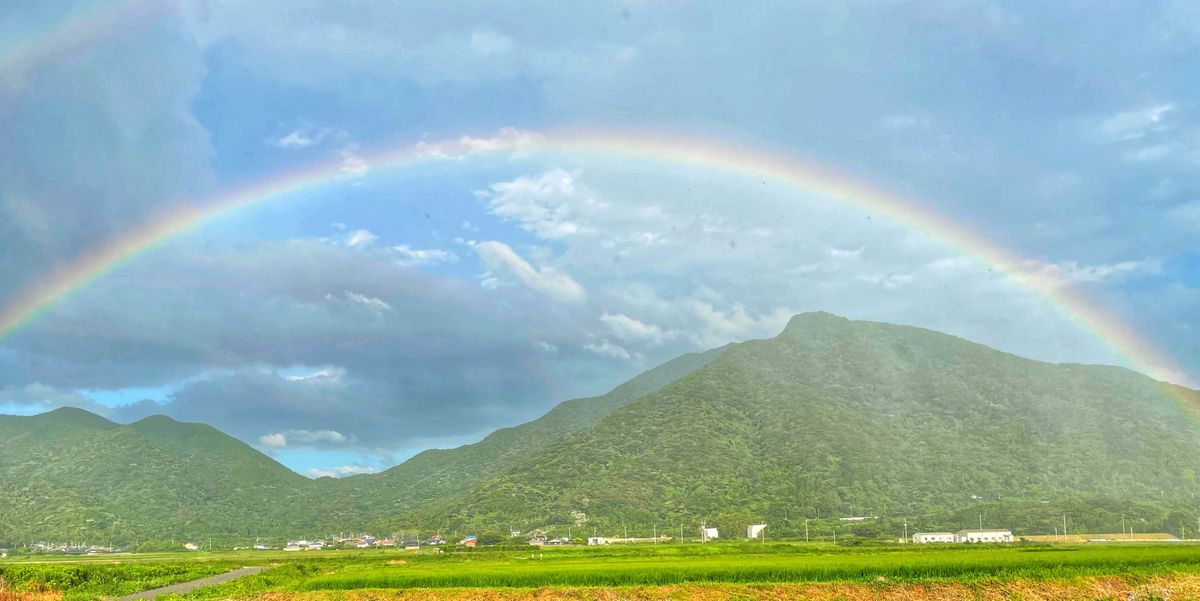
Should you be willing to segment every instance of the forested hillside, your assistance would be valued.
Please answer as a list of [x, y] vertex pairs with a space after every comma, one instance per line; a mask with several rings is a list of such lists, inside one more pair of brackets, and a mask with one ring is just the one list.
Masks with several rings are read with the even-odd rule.
[[876, 525], [907, 518], [929, 527], [959, 528], [981, 520], [1041, 533], [1068, 511], [1079, 527], [1115, 531], [1120, 513], [1136, 515], [1147, 528], [1196, 523], [1196, 476], [1200, 468], [1200, 440], [1195, 391], [1169, 386], [1123, 368], [1036, 362], [933, 331], [812, 313], [796, 316], [779, 336], [676, 358], [600, 396], [564, 402], [540, 418], [453, 450], [427, 451], [382, 474], [313, 481], [299, 476], [256, 450], [207, 426], [154, 417], [124, 426], [75, 408], [29, 417], [0, 416], [0, 543], [40, 538], [137, 540], [216, 536], [223, 540], [312, 535], [363, 528], [384, 532], [408, 528], [473, 531], [566, 526], [651, 528], [708, 522], [730, 528], [765, 519], [777, 534], [800, 532], [792, 517], [881, 516]]
[[1194, 411], [1166, 394], [1162, 384], [1128, 370], [1114, 367], [1046, 364], [1007, 354], [951, 336], [916, 328], [854, 321], [819, 313], [796, 316], [778, 338], [741, 344], [689, 376], [620, 409], [576, 435], [560, 441], [461, 498], [450, 521], [486, 526], [489, 521], [520, 516], [525, 523], [571, 523], [573, 512], [584, 512], [596, 526], [713, 521], [733, 515], [777, 521], [788, 511], [793, 515], [951, 515], [981, 507], [1030, 507], [1153, 502], [1166, 507], [1191, 507], [1200, 463], [1200, 432]]

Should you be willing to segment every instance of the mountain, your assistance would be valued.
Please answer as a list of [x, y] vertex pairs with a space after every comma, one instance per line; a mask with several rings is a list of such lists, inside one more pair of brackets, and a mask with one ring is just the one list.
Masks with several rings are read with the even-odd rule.
[[0, 540], [28, 540], [33, 537], [75, 539], [98, 535], [155, 538], [225, 532], [250, 537], [260, 529], [303, 528], [313, 514], [295, 509], [312, 503], [311, 483], [253, 448], [204, 424], [181, 423], [163, 416], [153, 416], [129, 425], [119, 425], [82, 409], [62, 408], [36, 416], [0, 416]]
[[766, 519], [776, 534], [798, 533], [796, 517], [832, 516], [877, 515], [881, 520], [854, 528], [865, 537], [886, 520], [908, 518], [924, 527], [959, 528], [979, 520], [1042, 532], [1068, 512], [1075, 527], [1114, 531], [1122, 513], [1139, 516], [1141, 530], [1196, 523], [1196, 476], [1200, 469], [1199, 392], [1160, 383], [1124, 368], [1036, 362], [931, 330], [810, 313], [795, 316], [779, 336], [678, 357], [600, 396], [563, 402], [542, 417], [456, 449], [427, 451], [386, 472], [337, 480], [302, 478], [251, 447], [202, 424], [185, 424], [160, 416], [123, 426], [79, 409], [61, 409], [33, 417], [0, 416], [0, 543], [71, 538], [248, 540], [258, 536], [305, 536], [364, 528], [380, 532], [409, 528], [480, 531], [584, 524], [597, 529], [707, 523], [729, 529]]
[[206, 425], [177, 422], [164, 416], [153, 416], [129, 425], [120, 425], [82, 409], [62, 408], [36, 416], [0, 416], [0, 543], [43, 538], [58, 540], [94, 536], [124, 540], [169, 538], [287, 536], [371, 527], [398, 528], [397, 517], [471, 488], [481, 480], [515, 464], [520, 456], [583, 428], [613, 410], [703, 366], [723, 349], [708, 352], [684, 354], [638, 376], [603, 395], [563, 402], [535, 421], [496, 431], [478, 443], [447, 450], [428, 450], [381, 474], [314, 481], [294, 473], [253, 448]]
[[1187, 523], [1196, 523], [1194, 491], [1200, 464], [1200, 429], [1195, 408], [1164, 394], [1165, 385], [1123, 368], [1037, 362], [925, 329], [843, 319], [823, 312], [796, 316], [779, 336], [732, 347], [695, 372], [618, 409], [574, 435], [554, 442], [427, 517], [480, 528], [499, 523], [571, 524], [582, 512], [593, 526], [737, 522], [794, 515], [923, 515], [971, 513], [986, 503], [990, 512], [1019, 513], [1025, 520], [1050, 506], [1125, 507], [1130, 503], [1155, 502], [1146, 512], [1188, 507]]
[[331, 501], [323, 506], [322, 514], [346, 522], [364, 523], [385, 529], [390, 522], [394, 527], [396, 515], [405, 515], [420, 507], [438, 505], [457, 494], [469, 491], [483, 479], [511, 468], [528, 456], [555, 441], [571, 435], [622, 406], [646, 394], [656, 391], [703, 366], [734, 344], [705, 352], [684, 354], [637, 376], [603, 395], [565, 401], [535, 420], [513, 427], [496, 430], [479, 442], [450, 449], [432, 449], [420, 453], [401, 464], [379, 474], [363, 475], [323, 483]]

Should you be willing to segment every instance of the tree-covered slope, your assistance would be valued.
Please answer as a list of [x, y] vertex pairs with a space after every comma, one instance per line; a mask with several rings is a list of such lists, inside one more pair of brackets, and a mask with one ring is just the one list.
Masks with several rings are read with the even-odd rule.
[[684, 354], [647, 371], [618, 386], [606, 394], [566, 401], [557, 405], [541, 417], [521, 425], [497, 430], [478, 442], [451, 449], [427, 450], [380, 474], [358, 476], [335, 481], [327, 479], [320, 483], [327, 492], [321, 515], [340, 523], [384, 527], [397, 524], [396, 517], [409, 515], [418, 509], [441, 505], [458, 494], [472, 489], [486, 478], [509, 469], [554, 441], [570, 436], [620, 407], [644, 395], [658, 390], [705, 365], [734, 344], [706, 352]]
[[888, 514], [960, 508], [999, 500], [1056, 503], [1082, 498], [1138, 501], [1151, 498], [1169, 504], [1190, 506], [1200, 464], [1200, 430], [1193, 410], [1164, 393], [1165, 386], [1132, 371], [1111, 367], [1050, 364], [1029, 360], [936, 332], [814, 313], [796, 316], [780, 336], [732, 348], [692, 374], [620, 408], [588, 428], [559, 441], [458, 499], [445, 514], [428, 518], [482, 526], [515, 519], [523, 523], [570, 524], [573, 512], [585, 512], [593, 524], [644, 524], [713, 519], [728, 513], [780, 516], [787, 507], [797, 515], [814, 515], [818, 507], [826, 512]]
[[119, 425], [82, 410], [64, 408], [36, 416], [0, 416], [0, 540], [28, 540], [33, 537], [58, 539], [129, 540], [137, 538], [169, 539], [203, 535], [256, 536], [302, 528], [313, 519], [311, 482], [249, 446], [206, 425], [179, 422], [157, 415], [129, 425]]
[[20, 542], [36, 538], [134, 541], [140, 539], [168, 540], [214, 536], [224, 538], [287, 537], [366, 528], [388, 531], [406, 526], [402, 518], [423, 506], [440, 503], [515, 464], [521, 457], [586, 426], [615, 409], [702, 367], [722, 350], [686, 354], [642, 374], [603, 395], [564, 402], [534, 421], [494, 432], [480, 442], [454, 449], [427, 451], [386, 472], [337, 480], [326, 478], [314, 481], [296, 474], [255, 449], [206, 425], [179, 422], [157, 415], [129, 425], [119, 425], [82, 409], [64, 408], [34, 416], [0, 416], [0, 542]]

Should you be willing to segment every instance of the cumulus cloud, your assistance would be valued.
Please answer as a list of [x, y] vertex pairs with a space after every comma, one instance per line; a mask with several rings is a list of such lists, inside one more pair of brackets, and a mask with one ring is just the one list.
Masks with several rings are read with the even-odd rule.
[[489, 212], [504, 219], [517, 222], [523, 228], [542, 238], [550, 239], [561, 238], [579, 233], [582, 227], [573, 216], [573, 207], [586, 204], [595, 205], [595, 201], [581, 196], [575, 184], [575, 176], [563, 169], [554, 169], [535, 177], [523, 176], [507, 182], [494, 183], [486, 190], [476, 192], [477, 196], [486, 200]]
[[714, 347], [727, 342], [769, 337], [779, 333], [796, 312], [782, 307], [776, 309], [770, 313], [754, 315], [740, 303], [735, 303], [727, 310], [721, 310], [706, 301], [692, 300], [688, 303], [693, 314], [702, 324], [700, 329], [691, 336], [699, 347]]
[[258, 438], [259, 443], [264, 446], [277, 449], [286, 447], [332, 445], [334, 446], [355, 443], [355, 438], [333, 430], [287, 430], [289, 431], [271, 433], [263, 435]]
[[610, 314], [606, 312], [599, 317], [615, 337], [625, 340], [632, 340], [645, 342], [653, 344], [661, 344], [666, 335], [660, 326], [643, 322], [624, 314]]
[[485, 241], [476, 245], [476, 249], [482, 261], [489, 271], [489, 275], [484, 277], [510, 278], [535, 291], [561, 302], [578, 303], [586, 299], [586, 291], [578, 282], [569, 275], [555, 268], [547, 266], [536, 268], [520, 256], [510, 247], [498, 241]]
[[330, 382], [338, 382], [345, 374], [345, 369], [338, 367], [326, 367], [315, 371], [298, 375], [285, 376], [287, 380], [295, 382], [317, 383]]
[[361, 248], [373, 245], [378, 238], [376, 234], [364, 229], [357, 229], [347, 235], [345, 241], [346, 246], [354, 248]]
[[1176, 107], [1170, 103], [1163, 103], [1142, 108], [1119, 112], [1105, 119], [1099, 126], [1100, 131], [1114, 140], [1130, 140], [1144, 137], [1149, 132], [1165, 128], [1164, 118]]
[[315, 479], [324, 477], [339, 478], [356, 475], [375, 473], [375, 468], [370, 466], [350, 465], [341, 466], [326, 468], [309, 468], [304, 471], [305, 475]]
[[1140, 273], [1157, 273], [1161, 267], [1156, 261], [1135, 260], [1096, 264], [1082, 264], [1075, 260], [1053, 263], [1030, 260], [1022, 264], [1025, 271], [1018, 277], [1031, 277], [1052, 285], [1091, 283], [1098, 283], [1119, 280]]
[[353, 147], [349, 147], [338, 151], [341, 158], [341, 164], [340, 169], [343, 174], [350, 177], [359, 178], [365, 177], [369, 172], [370, 169], [367, 161], [358, 155]]
[[453, 252], [441, 249], [415, 249], [405, 244], [393, 246], [389, 249], [396, 257], [397, 262], [404, 265], [425, 265], [439, 263], [453, 263], [459, 260], [458, 256]]
[[640, 358], [640, 355], [633, 353], [622, 347], [607, 340], [602, 340], [598, 343], [591, 343], [585, 344], [583, 348], [588, 351], [595, 354], [627, 361], [631, 361]]
[[364, 307], [377, 314], [394, 312], [392, 306], [384, 300], [349, 291], [344, 291], [343, 296], [346, 300]]

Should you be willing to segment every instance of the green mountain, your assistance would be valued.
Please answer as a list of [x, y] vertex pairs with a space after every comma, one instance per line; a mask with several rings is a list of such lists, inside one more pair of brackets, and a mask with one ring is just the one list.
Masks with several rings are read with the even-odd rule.
[[[1200, 467], [1200, 430], [1195, 409], [1165, 393], [1165, 385], [1131, 371], [1114, 367], [1048, 364], [1023, 358], [929, 330], [845, 319], [820, 312], [796, 316], [778, 337], [732, 347], [694, 373], [626, 405], [570, 437], [557, 441], [500, 475], [491, 478], [428, 518], [484, 528], [495, 523], [570, 524], [582, 513], [596, 527], [707, 522], [730, 524], [795, 515], [916, 515], [952, 522], [983, 507], [1011, 522], [1049, 530], [1046, 512], [1085, 507], [1099, 523], [1105, 511], [1119, 512], [1135, 503], [1164, 522], [1171, 509], [1186, 509], [1186, 524], [1196, 524], [1196, 475]], [[1197, 399], [1195, 391], [1175, 387], [1172, 392]]]
[[160, 415], [128, 425], [119, 425], [81, 409], [61, 408], [38, 416], [0, 416], [0, 540], [18, 541], [39, 538], [81, 540], [91, 536], [117, 537], [124, 540], [222, 533], [251, 536], [261, 529], [304, 528], [313, 515], [296, 509], [312, 502], [311, 482], [245, 444], [203, 424], [181, 423]]
[[480, 531], [584, 524], [596, 528], [671, 526], [704, 522], [734, 529], [764, 519], [776, 534], [798, 533], [799, 517], [866, 515], [882, 517], [855, 532], [870, 537], [891, 519], [911, 518], [915, 526], [957, 528], [987, 517], [989, 523], [1045, 532], [1066, 512], [1079, 528], [1115, 532], [1121, 512], [1138, 516], [1141, 531], [1197, 523], [1196, 475], [1200, 470], [1199, 392], [1164, 384], [1123, 368], [1037, 362], [932, 331], [811, 313], [796, 316], [779, 336], [678, 357], [600, 396], [568, 401], [529, 423], [496, 431], [480, 442], [455, 449], [427, 451], [381, 474], [310, 481], [212, 427], [156, 417], [122, 426], [82, 410], [62, 409], [32, 417], [0, 416], [0, 544], [38, 539], [241, 539], [312, 535], [365, 528], [383, 532], [406, 528]]
[[48, 539], [114, 538], [126, 542], [147, 539], [286, 537], [372, 527], [391, 530], [402, 525], [397, 517], [467, 490], [483, 479], [514, 465], [521, 456], [580, 429], [621, 406], [701, 367], [718, 354], [720, 350], [685, 354], [636, 377], [603, 395], [564, 402], [533, 422], [496, 431], [478, 443], [453, 449], [427, 451], [381, 474], [313, 481], [294, 473], [253, 448], [206, 425], [182, 423], [157, 415], [124, 427], [82, 409], [63, 408], [32, 417], [0, 415], [0, 543]]

